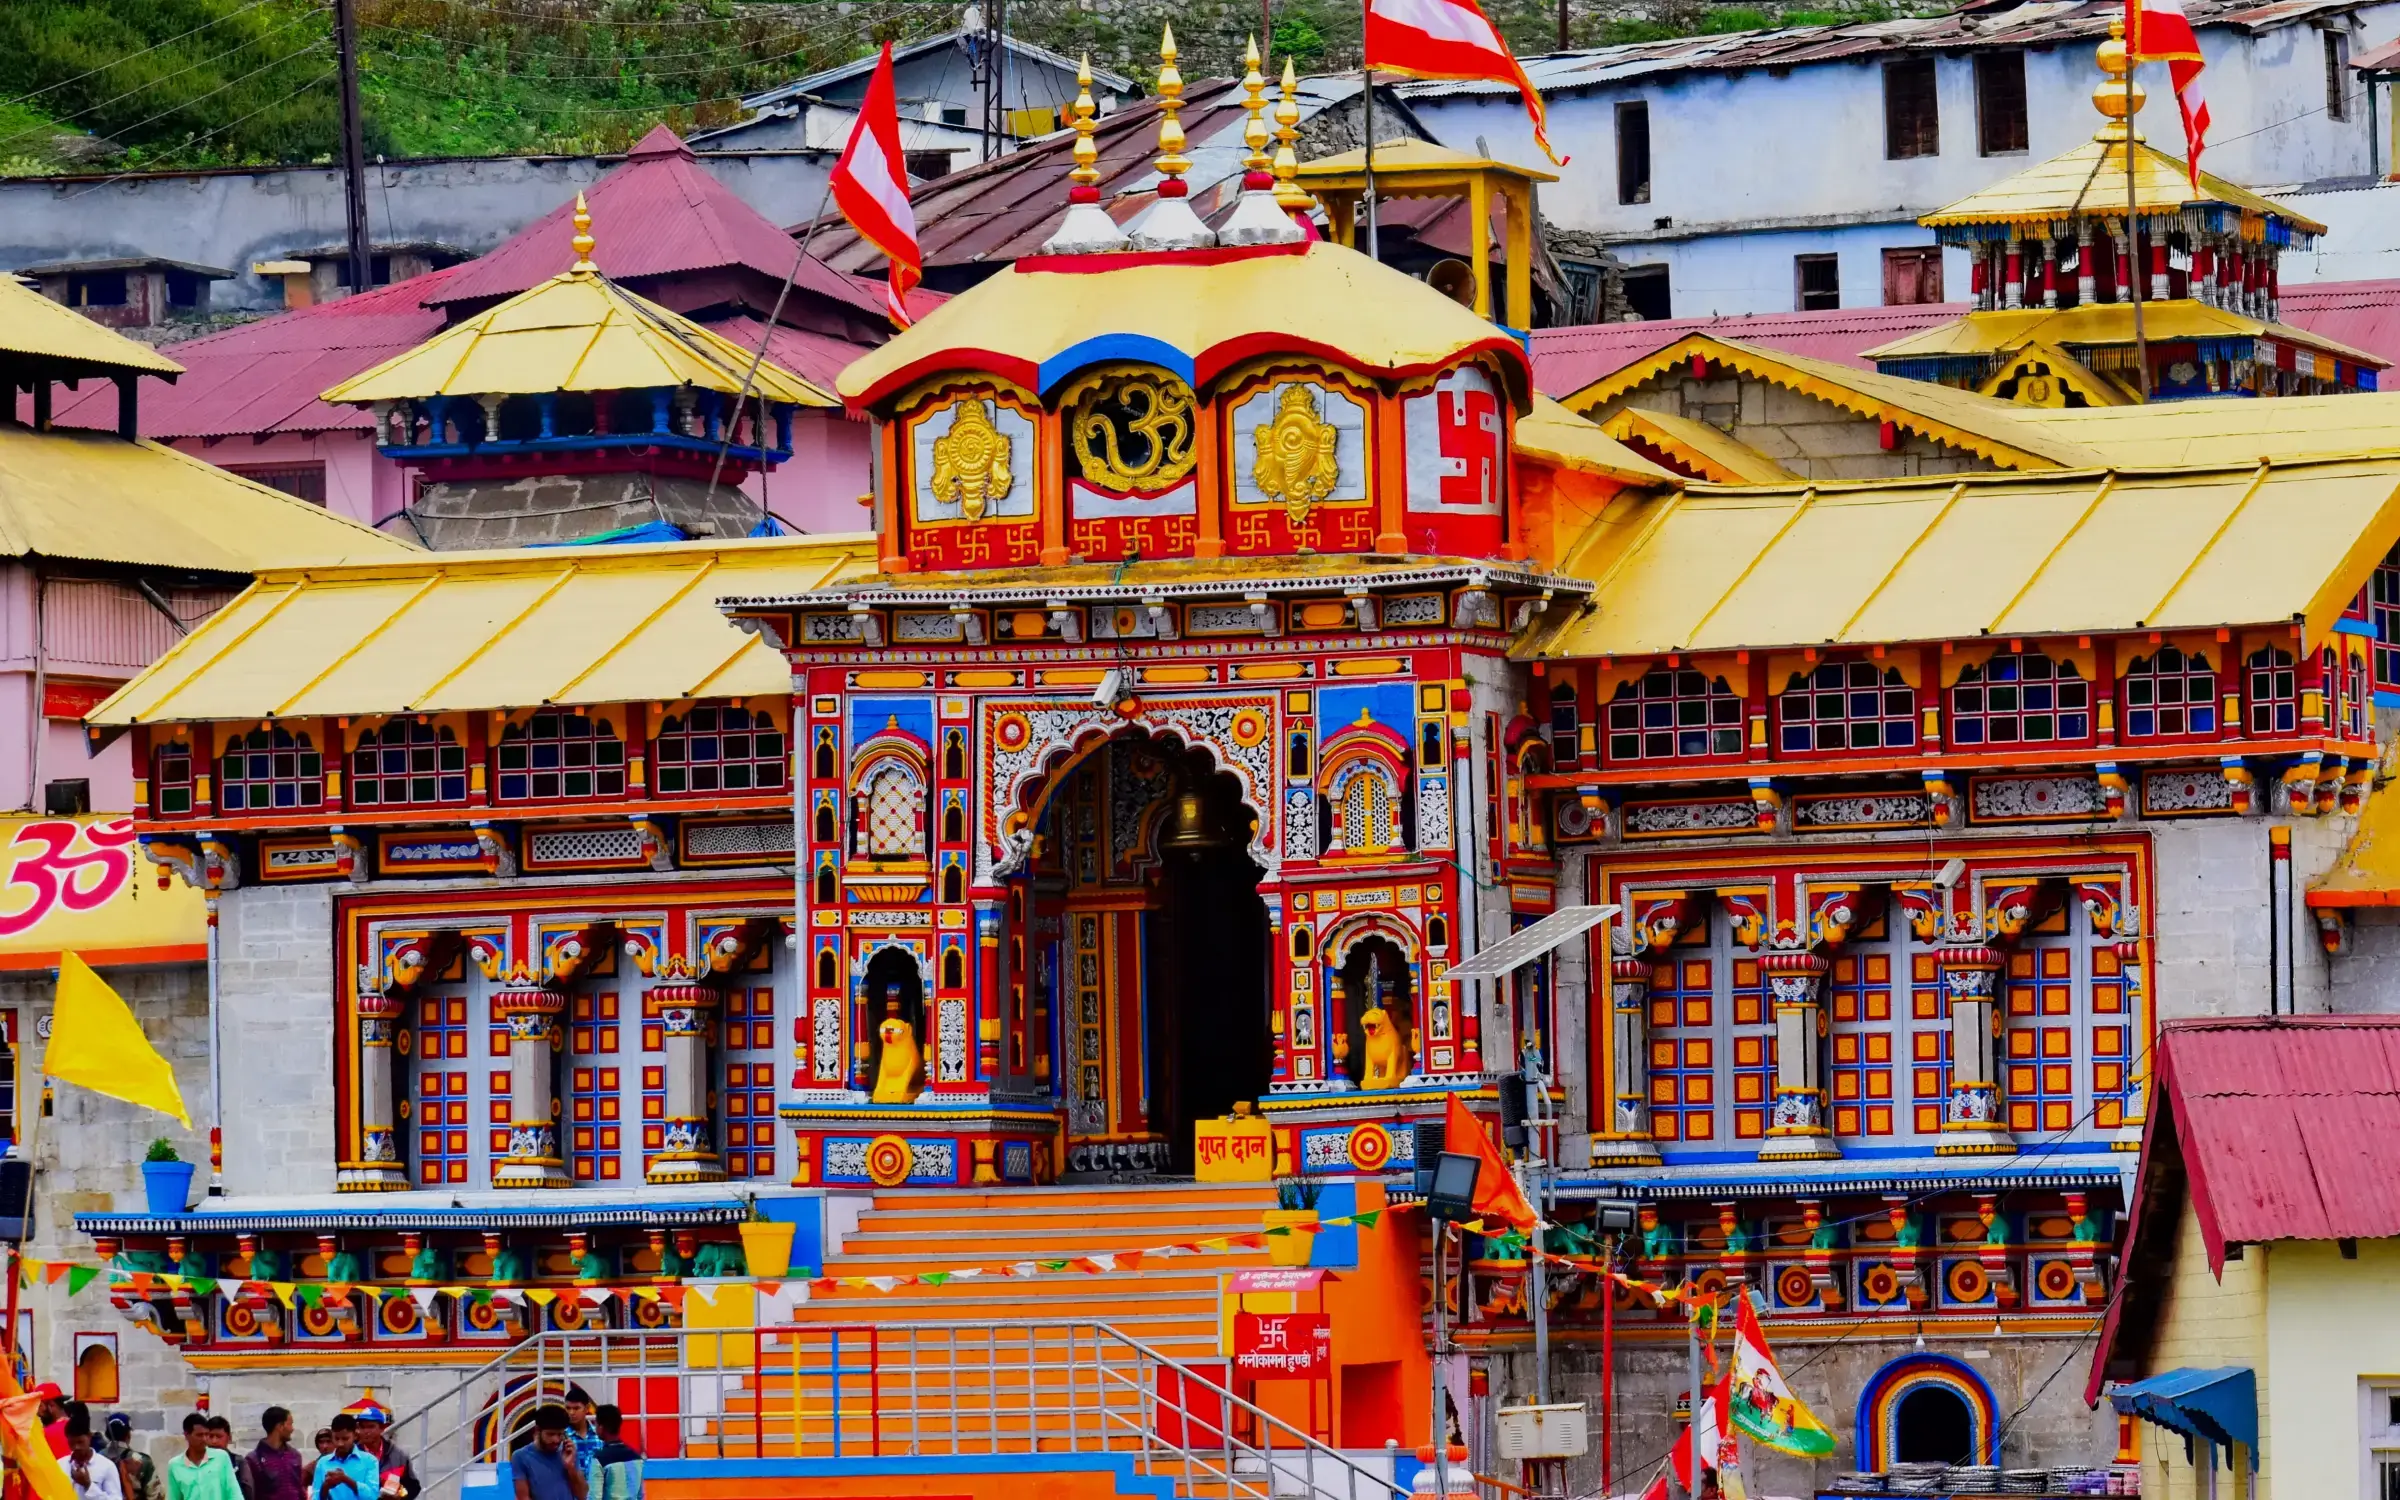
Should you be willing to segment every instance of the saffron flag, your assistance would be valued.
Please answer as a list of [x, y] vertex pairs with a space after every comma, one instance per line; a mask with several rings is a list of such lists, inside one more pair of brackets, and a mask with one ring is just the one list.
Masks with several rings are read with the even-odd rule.
[[1834, 1436], [1791, 1391], [1775, 1364], [1750, 1299], [1741, 1297], [1731, 1363], [1730, 1400], [1733, 1425], [1754, 1441], [1779, 1451], [1810, 1458], [1827, 1456], [1834, 1448]]
[[1547, 136], [1544, 101], [1502, 37], [1475, 0], [1368, 0], [1364, 26], [1365, 67], [1425, 79], [1488, 80], [1518, 88], [1530, 118], [1536, 142], [1555, 164], [1567, 162], [1553, 150]]
[[888, 259], [887, 312], [897, 328], [911, 325], [904, 298], [922, 280], [922, 257], [900, 142], [891, 42], [886, 41], [863, 98], [857, 120], [831, 177], [831, 192], [838, 209], [855, 230]]
[[10, 1361], [0, 1361], [0, 1450], [29, 1487], [36, 1500], [77, 1500], [77, 1491], [61, 1463], [49, 1446], [39, 1413], [42, 1398], [24, 1392], [7, 1366]]
[[1471, 1208], [1479, 1219], [1498, 1219], [1521, 1233], [1530, 1233], [1539, 1219], [1501, 1153], [1480, 1121], [1466, 1108], [1459, 1093], [1448, 1094], [1445, 1121], [1445, 1152], [1477, 1155], [1481, 1164]]
[[177, 1118], [188, 1130], [192, 1124], [169, 1063], [150, 1043], [127, 1003], [76, 954], [69, 951], [61, 955], [52, 1030], [42, 1064], [45, 1075]]
[[2187, 169], [2195, 190], [2199, 184], [2199, 164], [2210, 119], [2200, 79], [2205, 64], [2196, 34], [2183, 9], [2182, 0], [2126, 0], [2126, 44], [2129, 65], [2143, 61], [2163, 61], [2169, 64], [2170, 78], [2184, 127]]

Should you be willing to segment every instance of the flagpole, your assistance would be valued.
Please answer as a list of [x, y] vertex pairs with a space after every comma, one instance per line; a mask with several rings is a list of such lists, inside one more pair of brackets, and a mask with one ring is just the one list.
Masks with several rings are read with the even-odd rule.
[[1443, 1420], [1443, 1396], [1445, 1386], [1442, 1363], [1442, 1347], [1447, 1335], [1447, 1325], [1443, 1286], [1445, 1253], [1449, 1224], [1428, 1214], [1428, 1219], [1433, 1231], [1433, 1326], [1429, 1412], [1429, 1441], [1432, 1447], [1437, 1494], [1446, 1500], [1449, 1494], [1447, 1430]]
[[[712, 503], [742, 405], [751, 394], [773, 329], [779, 325], [780, 316], [799, 269], [808, 257], [815, 233], [831, 201], [833, 175], [830, 171], [818, 209], [811, 219], [794, 259], [780, 287], [769, 317], [733, 405], [733, 415], [728, 418], [712, 466], [709, 488], [703, 502], [703, 508]], [[764, 504], [764, 466], [762, 462], [762, 519], [772, 519]], [[764, 432], [758, 435], [760, 450], [766, 448]]]
[[2151, 386], [2147, 357], [2143, 307], [2143, 282], [2147, 272], [2139, 241], [2138, 196], [2135, 162], [2135, 81], [2137, 34], [2127, 36], [2124, 78], [2125, 110], [2123, 126], [2128, 202], [2127, 240], [2128, 276], [2131, 291], [2132, 321], [2137, 360], [2138, 389], [2145, 403], [2150, 398]]
[[1691, 1500], [1699, 1500], [1703, 1462], [1700, 1443], [1698, 1415], [1705, 1398], [1701, 1385], [1701, 1365], [1698, 1335], [1698, 1309], [1696, 1301], [1686, 1297], [1688, 1408], [1686, 1435], [1689, 1458], [1688, 1472], [1690, 1483], [1687, 1493]]
[[1371, 259], [1379, 260], [1379, 245], [1374, 168], [1375, 136], [1372, 69], [1362, 65], [1363, 92], [1364, 172], [1365, 181], [1363, 206], [1366, 244], [1366, 252]]

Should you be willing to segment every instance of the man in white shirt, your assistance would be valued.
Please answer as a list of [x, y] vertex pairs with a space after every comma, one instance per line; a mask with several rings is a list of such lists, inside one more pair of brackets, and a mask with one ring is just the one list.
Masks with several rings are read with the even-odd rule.
[[70, 1415], [66, 1428], [69, 1450], [63, 1462], [79, 1500], [125, 1500], [117, 1463], [96, 1452], [89, 1417], [81, 1412]]

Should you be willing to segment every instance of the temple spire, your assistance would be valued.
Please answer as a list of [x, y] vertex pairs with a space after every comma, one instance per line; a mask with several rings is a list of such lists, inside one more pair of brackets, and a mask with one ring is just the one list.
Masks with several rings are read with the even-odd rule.
[[584, 195], [579, 192], [575, 202], [573, 221], [576, 233], [570, 244], [578, 257], [570, 268], [572, 273], [581, 274], [597, 273], [598, 268], [591, 258], [596, 242], [591, 233], [592, 216]]
[[2121, 20], [2111, 20], [2108, 37], [2096, 48], [2096, 61], [2104, 77], [2091, 96], [2095, 106], [2107, 121], [2096, 134], [2096, 139], [2108, 141], [2131, 139], [2139, 143], [2143, 138], [2133, 124], [2132, 115], [2140, 111], [2146, 102], [2146, 90], [2137, 80], [2128, 84], [2126, 76], [2130, 63], [2124, 37], [2124, 24]]
[[1254, 37], [1247, 43], [1246, 58], [1243, 142], [1248, 149], [1240, 199], [1217, 237], [1221, 245], [1296, 243], [1306, 238], [1280, 204], [1271, 162], [1266, 149], [1270, 137], [1266, 118], [1265, 79], [1261, 73], [1258, 44]]
[[1178, 52], [1170, 25], [1164, 29], [1161, 47], [1161, 66], [1157, 80], [1158, 108], [1160, 114], [1157, 201], [1141, 220], [1132, 240], [1137, 249], [1158, 251], [1203, 248], [1216, 244], [1216, 237], [1193, 210], [1188, 199], [1189, 185], [1184, 178], [1192, 163], [1184, 153], [1186, 137], [1179, 118], [1183, 105], [1183, 81], [1177, 66]]
[[1074, 165], [1069, 174], [1070, 205], [1059, 227], [1041, 248], [1045, 254], [1101, 253], [1125, 248], [1130, 241], [1101, 205], [1099, 182], [1096, 105], [1092, 93], [1092, 73], [1088, 53], [1081, 60], [1078, 73], [1079, 92], [1069, 110], [1076, 138], [1072, 150]]
[[1306, 212], [1313, 209], [1315, 200], [1297, 181], [1298, 165], [1296, 151], [1300, 113], [1297, 97], [1296, 69], [1293, 60], [1287, 55], [1280, 85], [1280, 98], [1274, 109], [1275, 131], [1277, 145], [1273, 161], [1276, 201], [1284, 210]]

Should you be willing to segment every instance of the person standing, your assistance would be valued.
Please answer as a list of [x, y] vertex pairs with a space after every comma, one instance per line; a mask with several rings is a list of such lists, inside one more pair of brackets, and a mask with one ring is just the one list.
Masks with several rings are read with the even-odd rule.
[[200, 1412], [188, 1413], [183, 1422], [185, 1448], [168, 1460], [166, 1476], [167, 1500], [241, 1500], [241, 1493], [229, 1454], [210, 1446], [208, 1418]]
[[107, 1417], [104, 1429], [106, 1441], [101, 1452], [119, 1466], [126, 1500], [163, 1500], [163, 1488], [157, 1464], [131, 1442], [132, 1428], [130, 1415], [116, 1411]]
[[54, 1383], [45, 1382], [36, 1386], [28, 1393], [39, 1397], [38, 1416], [53, 1455], [63, 1457], [68, 1450], [65, 1428], [66, 1409], [61, 1388]]
[[597, 1481], [600, 1448], [604, 1442], [594, 1418], [594, 1404], [588, 1392], [579, 1385], [571, 1385], [564, 1398], [564, 1408], [568, 1423], [568, 1438], [573, 1448], [573, 1460], [581, 1470], [588, 1488]]
[[294, 1425], [290, 1411], [280, 1406], [269, 1406], [261, 1415], [263, 1437], [248, 1457], [253, 1479], [252, 1500], [305, 1500], [307, 1489], [301, 1455], [291, 1442]]
[[329, 1427], [316, 1430], [312, 1443], [313, 1451], [304, 1457], [302, 1468], [303, 1483], [313, 1487], [313, 1475], [318, 1462], [333, 1451], [333, 1430]]
[[380, 1473], [375, 1458], [357, 1447], [357, 1420], [346, 1411], [336, 1415], [331, 1423], [332, 1451], [320, 1457], [315, 1467], [311, 1493], [312, 1500], [375, 1500], [380, 1490]]
[[386, 1489], [396, 1480], [402, 1500], [418, 1500], [423, 1486], [407, 1453], [387, 1436], [392, 1414], [370, 1395], [344, 1409], [358, 1423], [358, 1447], [376, 1459]]
[[234, 1452], [232, 1445], [232, 1430], [230, 1420], [222, 1415], [211, 1415], [208, 1419], [208, 1442], [211, 1447], [226, 1454], [234, 1468], [237, 1484], [244, 1500], [254, 1500], [254, 1476], [246, 1456]]
[[568, 1416], [563, 1406], [545, 1403], [534, 1415], [534, 1440], [510, 1455], [516, 1500], [586, 1500], [587, 1488], [581, 1468], [574, 1461], [568, 1441]]
[[121, 1475], [115, 1463], [95, 1450], [92, 1431], [88, 1415], [69, 1417], [65, 1428], [70, 1448], [65, 1460], [66, 1470], [80, 1500], [124, 1500]]
[[623, 1417], [620, 1409], [612, 1404], [603, 1404], [594, 1409], [595, 1424], [604, 1441], [598, 1453], [598, 1487], [596, 1500], [642, 1500], [644, 1456], [623, 1439]]

